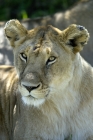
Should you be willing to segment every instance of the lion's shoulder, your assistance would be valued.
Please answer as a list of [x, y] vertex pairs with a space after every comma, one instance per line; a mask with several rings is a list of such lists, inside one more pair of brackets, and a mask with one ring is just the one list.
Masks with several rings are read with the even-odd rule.
[[[0, 126], [1, 124], [0, 130], [0, 134], [3, 134], [1, 135], [0, 135], [0, 139], [6, 139], [4, 140], [8, 139], [8, 133], [11, 133], [8, 131], [12, 126], [12, 121], [13, 113], [13, 109], [15, 105], [16, 101], [16, 97], [17, 83], [17, 76], [15, 68], [12, 66], [2, 66], [4, 65], [0, 66]], [[8, 118], [11, 118], [11, 124], [8, 119]]]
[[17, 85], [17, 80], [18, 82], [17, 78], [18, 79], [17, 73], [15, 69], [15, 67], [11, 66], [2, 66], [4, 65], [0, 66], [0, 91], [1, 99], [3, 95], [4, 96], [5, 94], [6, 98], [8, 94], [12, 94], [14, 91], [15, 86]]
[[16, 71], [14, 66], [2, 65], [0, 67], [0, 78], [1, 80], [5, 78], [3, 77], [11, 77], [12, 75], [12, 74], [16, 76]]

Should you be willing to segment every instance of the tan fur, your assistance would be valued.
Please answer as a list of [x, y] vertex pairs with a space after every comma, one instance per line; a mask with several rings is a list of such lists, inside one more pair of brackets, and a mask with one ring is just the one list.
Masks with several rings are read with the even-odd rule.
[[14, 52], [14, 60], [15, 68], [10, 66], [1, 66], [0, 69], [0, 88], [1, 86], [0, 95], [0, 140], [59, 140], [63, 140], [69, 137], [73, 140], [86, 140], [93, 139], [93, 101], [93, 70], [91, 66], [81, 57], [79, 53], [87, 42], [89, 38], [89, 34], [87, 30], [82, 26], [73, 24], [66, 29], [62, 31], [50, 25], [45, 27], [41, 26], [29, 31], [24, 28], [19, 22], [18, 20], [10, 20], [5, 26], [5, 33], [10, 42]]

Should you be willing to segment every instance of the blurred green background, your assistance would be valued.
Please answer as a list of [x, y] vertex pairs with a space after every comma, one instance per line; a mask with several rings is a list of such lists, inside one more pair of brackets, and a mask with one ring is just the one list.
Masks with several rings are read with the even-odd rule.
[[31, 18], [40, 17], [48, 15], [52, 15], [53, 13], [65, 10], [71, 6], [78, 1], [80, 0], [0, 0], [0, 21], [8, 20], [13, 18], [22, 19]]

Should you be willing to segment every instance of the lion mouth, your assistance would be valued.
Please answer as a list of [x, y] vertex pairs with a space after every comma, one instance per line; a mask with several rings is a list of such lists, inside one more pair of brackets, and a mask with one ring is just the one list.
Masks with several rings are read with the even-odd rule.
[[45, 99], [49, 96], [49, 92], [48, 92], [45, 94], [41, 92], [37, 93], [39, 92], [36, 92], [32, 93], [28, 94], [30, 95], [24, 96], [30, 99], [38, 100], [41, 99]]
[[25, 97], [36, 99], [39, 99], [31, 95], [29, 95]]
[[50, 93], [48, 93], [44, 95], [41, 95], [40, 93], [37, 95], [38, 94], [34, 95], [36, 94], [32, 95], [32, 94], [26, 96], [30, 98], [31, 98], [39, 100], [37, 99], [40, 99], [47, 98], [49, 94]]
[[[19, 90], [22, 96], [30, 99], [37, 99], [35, 100], [43, 99], [48, 97], [50, 91], [49, 88], [45, 89], [37, 90], [33, 90], [30, 92], [23, 86], [19, 86]], [[31, 86], [30, 88], [32, 88]]]
[[50, 94], [49, 95], [50, 92], [48, 91], [50, 91], [47, 87], [47, 89], [38, 90], [34, 90], [29, 93], [23, 86], [19, 86], [19, 90], [22, 96], [22, 100], [25, 104], [29, 105], [38, 106], [43, 104], [46, 100]]

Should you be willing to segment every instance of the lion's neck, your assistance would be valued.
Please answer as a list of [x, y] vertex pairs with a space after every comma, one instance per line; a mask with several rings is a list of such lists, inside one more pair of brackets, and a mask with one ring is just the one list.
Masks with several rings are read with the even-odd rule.
[[[61, 118], [65, 118], [67, 114], [69, 119], [69, 116], [71, 116], [71, 114], [77, 110], [80, 103], [81, 98], [80, 95], [79, 90], [82, 79], [81, 76], [82, 78], [82, 72], [83, 74], [82, 67], [82, 61], [81, 63], [82, 59], [81, 57], [78, 53], [75, 63], [74, 61], [75, 65], [75, 67], [73, 69], [73, 74], [70, 78], [70, 81], [69, 79], [67, 84], [66, 82], [63, 88], [63, 85], [56, 88], [58, 89], [52, 93], [51, 98], [44, 103], [46, 104], [43, 104], [40, 108], [46, 116], [49, 116], [53, 121], [53, 116], [56, 117], [57, 117], [57, 116], [58, 115], [61, 116]], [[79, 59], [79, 61], [76, 60]], [[48, 111], [49, 113], [49, 114], [47, 113]], [[57, 114], [57, 115], [54, 115], [56, 114]], [[79, 63], [76, 63], [77, 62]]]

